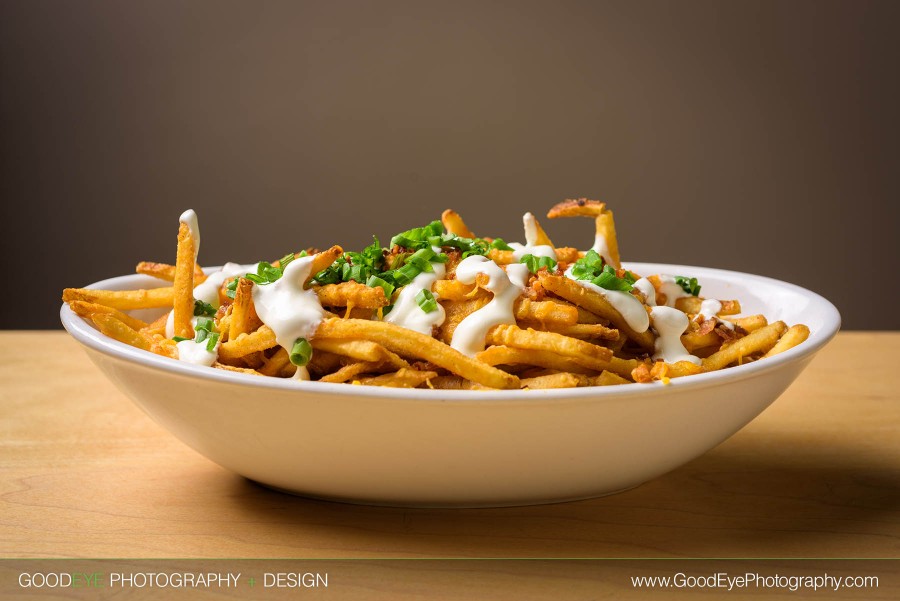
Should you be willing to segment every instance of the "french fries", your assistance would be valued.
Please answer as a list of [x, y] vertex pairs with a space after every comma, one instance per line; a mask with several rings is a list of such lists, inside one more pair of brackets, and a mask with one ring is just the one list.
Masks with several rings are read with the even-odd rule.
[[[135, 271], [159, 279], [164, 287], [135, 290], [64, 289], [62, 297], [71, 310], [111, 338], [140, 349], [177, 360], [201, 362], [213, 368], [251, 375], [353, 385], [466, 390], [543, 389], [662, 382], [770, 358], [805, 342], [811, 333], [804, 324], [769, 323], [764, 315], [743, 315], [740, 300], [700, 298], [698, 282], [687, 275], [665, 278], [647, 273], [645, 283], [657, 291], [658, 306], [637, 275], [622, 269], [613, 214], [602, 201], [575, 199], [556, 204], [546, 215], [551, 219], [581, 216], [595, 219], [595, 242], [591, 252], [556, 246], [533, 214], [524, 215], [527, 245], [506, 245], [499, 239], [477, 238], [458, 212], [445, 210], [439, 221], [393, 236], [390, 249], [374, 244], [360, 252], [346, 252], [336, 245], [320, 253], [312, 249], [253, 266], [257, 273], [243, 273], [249, 267], [230, 263], [222, 274], [206, 273], [198, 266], [199, 230], [193, 210], [182, 214], [174, 263], [140, 262]], [[214, 305], [194, 300], [194, 289], [202, 284], [209, 302], [212, 285], [218, 292]], [[149, 324], [128, 313], [140, 309], [164, 310]], [[642, 326], [645, 311], [651, 327]]]

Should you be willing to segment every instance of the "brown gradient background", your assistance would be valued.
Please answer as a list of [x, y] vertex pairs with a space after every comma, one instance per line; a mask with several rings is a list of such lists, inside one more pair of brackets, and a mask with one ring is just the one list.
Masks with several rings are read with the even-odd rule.
[[[539, 213], [564, 197], [585, 196], [606, 200], [616, 211], [623, 258], [721, 267], [769, 275], [819, 291], [840, 307], [846, 328], [897, 329], [900, 319], [891, 301], [898, 298], [898, 83], [897, 2], [705, 2], [90, 2], [4, 1], [0, 4], [0, 127], [3, 265], [6, 283], [0, 328], [57, 328], [60, 289], [131, 271], [138, 259], [173, 261], [178, 214], [193, 206], [202, 218], [204, 264], [272, 258], [299, 247], [341, 244], [350, 249], [433, 219], [447, 206], [459, 210], [477, 233], [521, 240], [521, 212]], [[587, 248], [594, 238], [589, 221], [567, 220], [546, 226], [555, 241]]]

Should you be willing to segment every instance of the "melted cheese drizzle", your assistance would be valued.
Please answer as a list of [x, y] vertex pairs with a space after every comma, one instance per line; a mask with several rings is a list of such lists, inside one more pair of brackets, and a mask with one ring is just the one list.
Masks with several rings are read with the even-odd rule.
[[[445, 273], [445, 267], [443, 263], [431, 262], [433, 272], [422, 272], [418, 275], [406, 286], [402, 288], [392, 310], [384, 317], [384, 321], [431, 336], [433, 332], [433, 328], [442, 325], [445, 319], [445, 309], [438, 303], [436, 309], [427, 314], [419, 305], [415, 297], [424, 289], [430, 290], [435, 281], [444, 277]], [[438, 296], [434, 295], [437, 301]]]
[[460, 262], [456, 269], [457, 280], [467, 284], [473, 284], [479, 274], [487, 275], [489, 279], [485, 288], [495, 295], [487, 305], [467, 316], [456, 328], [451, 341], [451, 347], [470, 357], [484, 350], [486, 337], [489, 330], [498, 325], [516, 323], [513, 308], [515, 301], [524, 289], [530, 273], [524, 264], [509, 264], [505, 272], [494, 262], [482, 256], [473, 255]]
[[687, 328], [689, 323], [687, 315], [677, 309], [665, 306], [657, 306], [652, 308], [651, 315], [653, 326], [658, 334], [655, 344], [655, 353], [652, 359], [657, 360], [661, 359], [667, 363], [675, 363], [679, 361], [688, 361], [698, 365], [702, 364], [701, 359], [689, 353], [681, 342], [680, 338]]
[[650, 325], [650, 320], [643, 303], [630, 293], [621, 291], [607, 290], [587, 280], [577, 280], [572, 273], [571, 265], [564, 275], [578, 284], [603, 296], [622, 316], [628, 325], [636, 332], [646, 332]]
[[605, 263], [612, 265], [613, 263], [607, 240], [602, 233], [597, 233], [595, 237], [595, 242], [591, 249], [601, 256], [604, 259]]
[[200, 243], [200, 233], [197, 214], [193, 209], [188, 209], [179, 217], [179, 222], [188, 226], [191, 236], [194, 242], [195, 257], [194, 255], [195, 263], [199, 253]]
[[661, 283], [660, 288], [660, 292], [666, 296], [666, 301], [665, 306], [670, 307], [674, 307], [677, 299], [691, 296], [691, 294], [687, 293], [675, 280], [674, 276], [668, 275], [658, 275], [659, 279]]
[[524, 245], [517, 243], [508, 243], [513, 250], [513, 257], [516, 262], [520, 261], [524, 256], [530, 254], [536, 257], [548, 257], [554, 260], [558, 259], [556, 253], [551, 245], [537, 245], [537, 225], [534, 215], [527, 211], [523, 216], [523, 223], [526, 242]]
[[[277, 343], [289, 352], [298, 338], [312, 338], [318, 326], [324, 318], [325, 312], [313, 290], [304, 289], [304, 283], [309, 276], [314, 256], [297, 258], [284, 269], [282, 277], [275, 282], [270, 284], [253, 286], [252, 293], [255, 309], [262, 322], [274, 331]], [[298, 379], [309, 379], [308, 371], [298, 369], [295, 375]]]
[[693, 318], [696, 322], [702, 316], [708, 319], [716, 317], [718, 312], [722, 309], [722, 303], [715, 299], [706, 299], [702, 301], [698, 314]]
[[193, 340], [184, 340], [176, 344], [179, 360], [198, 365], [211, 366], [216, 361], [218, 349], [221, 343], [218, 340], [212, 352], [207, 349], [207, 341], [197, 342]]
[[257, 273], [258, 264], [241, 265], [236, 263], [228, 262], [223, 266], [221, 270], [210, 274], [205, 281], [194, 287], [193, 294], [195, 299], [200, 300], [211, 305], [217, 309], [220, 305], [218, 292], [224, 282], [238, 276], [242, 276], [247, 273]]
[[646, 296], [646, 304], [651, 307], [656, 305], [656, 295], [655, 288], [652, 283], [648, 278], [644, 277], [636, 281], [633, 287], [637, 289]]

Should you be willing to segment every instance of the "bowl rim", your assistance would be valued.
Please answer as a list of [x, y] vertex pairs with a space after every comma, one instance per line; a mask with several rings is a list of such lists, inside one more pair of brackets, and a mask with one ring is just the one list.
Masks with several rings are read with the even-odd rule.
[[[543, 397], [558, 400], [588, 400], [640, 396], [705, 388], [757, 377], [776, 370], [789, 363], [798, 362], [815, 354], [836, 335], [841, 325], [840, 313], [832, 303], [817, 293], [793, 284], [764, 276], [715, 268], [660, 263], [626, 262], [628, 268], [638, 272], [669, 273], [690, 273], [692, 277], [707, 277], [722, 280], [739, 278], [782, 288], [801, 295], [823, 312], [823, 327], [813, 331], [804, 343], [767, 360], [688, 377], [671, 379], [669, 383], [656, 382], [634, 386], [614, 386], [527, 390], [450, 390], [412, 389], [354, 386], [343, 383], [308, 382], [290, 379], [257, 376], [186, 363], [135, 348], [104, 335], [62, 303], [60, 313], [61, 324], [79, 343], [92, 350], [154, 370], [221, 383], [247, 387], [320, 394], [324, 396], [357, 396], [365, 398], [436, 402], [533, 401]], [[128, 274], [95, 282], [86, 288], [105, 288], [119, 285], [125, 280], [147, 278], [139, 274]], [[203, 268], [210, 274], [220, 266]]]

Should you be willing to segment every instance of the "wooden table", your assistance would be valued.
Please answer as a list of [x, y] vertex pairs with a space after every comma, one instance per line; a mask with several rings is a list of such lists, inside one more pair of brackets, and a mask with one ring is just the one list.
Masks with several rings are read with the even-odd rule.
[[[187, 448], [148, 418], [104, 378], [74, 341], [61, 332], [9, 332], [0, 334], [0, 418], [0, 555], [5, 557], [354, 558], [515, 557], [750, 558], [835, 557], [900, 558], [900, 369], [896, 364], [900, 333], [842, 333], [821, 353], [799, 380], [767, 411], [733, 438], [682, 468], [623, 494], [581, 502], [509, 509], [426, 510], [356, 506], [303, 499], [273, 492], [229, 473]], [[383, 585], [367, 598], [401, 598], [400, 592]], [[884, 572], [896, 586], [898, 562], [880, 562]], [[864, 598], [897, 592], [884, 584]], [[551, 581], [542, 577], [528, 588], [534, 594]], [[492, 569], [479, 563], [476, 572]]]

